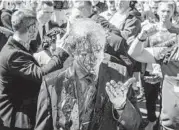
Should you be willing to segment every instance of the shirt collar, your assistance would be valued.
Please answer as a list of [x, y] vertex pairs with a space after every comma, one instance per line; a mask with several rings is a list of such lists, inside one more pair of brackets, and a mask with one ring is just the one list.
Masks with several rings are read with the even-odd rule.
[[24, 51], [29, 52], [27, 53], [31, 53], [30, 50], [29, 50], [23, 45], [19, 42], [13, 38], [13, 36], [9, 37], [8, 41], [9, 41], [14, 44], [12, 44], [12, 45], [17, 47]]
[[89, 74], [86, 70], [85, 72], [85, 68], [84, 70], [83, 68], [78, 62], [74, 60], [73, 65], [74, 71], [80, 80], [81, 79], [85, 77]]

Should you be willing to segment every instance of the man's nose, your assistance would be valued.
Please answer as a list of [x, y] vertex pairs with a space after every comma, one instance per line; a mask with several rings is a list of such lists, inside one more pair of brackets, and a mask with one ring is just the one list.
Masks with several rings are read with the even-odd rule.
[[91, 62], [95, 62], [97, 59], [95, 55], [93, 54], [89, 54], [89, 59]]

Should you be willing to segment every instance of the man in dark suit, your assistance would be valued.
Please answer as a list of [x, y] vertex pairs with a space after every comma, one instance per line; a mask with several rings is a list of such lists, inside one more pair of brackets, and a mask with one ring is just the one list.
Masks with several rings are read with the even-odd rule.
[[34, 58], [30, 50], [30, 44], [31, 40], [35, 39], [37, 35], [38, 29], [38, 23], [36, 19], [36, 15], [32, 11], [26, 10], [20, 10], [15, 12], [12, 16], [12, 25], [14, 32], [13, 36], [9, 38], [6, 44], [3, 48], [0, 54], [0, 120], [3, 124], [0, 124], [0, 130], [32, 130], [34, 126], [35, 122], [36, 108], [36, 102], [42, 80], [42, 76], [55, 70], [63, 67], [63, 62], [67, 59], [68, 54], [61, 49], [57, 49], [52, 58], [46, 66], [40, 67], [37, 62]]
[[[65, 41], [66, 48], [68, 48], [70, 53], [74, 59], [72, 66], [71, 66], [64, 71], [57, 71], [52, 74], [46, 76], [43, 81], [39, 95], [38, 102], [35, 130], [54, 130], [58, 129], [67, 130], [117, 130], [119, 127], [119, 130], [139, 130], [139, 127], [141, 119], [139, 112], [136, 106], [132, 92], [129, 88], [134, 81], [133, 78], [128, 80], [127, 72], [125, 67], [109, 61], [105, 61], [102, 63], [104, 56], [104, 50], [106, 38], [104, 29], [98, 24], [92, 20], [88, 19], [79, 19], [71, 25], [71, 29]], [[118, 84], [115, 82], [120, 81]]]
[[[46, 1], [39, 1], [36, 8], [37, 15], [37, 19], [39, 23], [38, 32], [39, 30], [36, 40], [31, 42], [32, 47], [32, 51], [34, 52], [43, 50], [42, 45], [41, 47], [41, 43], [44, 38], [44, 37], [51, 29], [56, 28], [60, 28], [60, 26], [55, 22], [51, 20], [54, 10], [54, 5], [53, 1], [50, 0]], [[56, 39], [60, 40], [61, 36], [59, 33], [56, 37]], [[35, 46], [38, 45], [40, 46]], [[34, 2], [36, 2], [35, 0]], [[36, 44], [37, 43], [39, 44]]]

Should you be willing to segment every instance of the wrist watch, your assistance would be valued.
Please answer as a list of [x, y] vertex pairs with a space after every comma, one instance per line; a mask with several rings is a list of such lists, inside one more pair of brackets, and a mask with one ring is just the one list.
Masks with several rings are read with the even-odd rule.
[[137, 39], [141, 42], [143, 42], [147, 40], [145, 39], [140, 39], [137, 35]]

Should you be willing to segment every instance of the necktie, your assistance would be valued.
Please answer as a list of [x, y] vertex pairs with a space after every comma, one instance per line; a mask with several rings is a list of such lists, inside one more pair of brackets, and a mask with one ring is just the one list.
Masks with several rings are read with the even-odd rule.
[[43, 29], [42, 34], [42, 39], [46, 34], [46, 32], [45, 25], [43, 25], [42, 28]]

